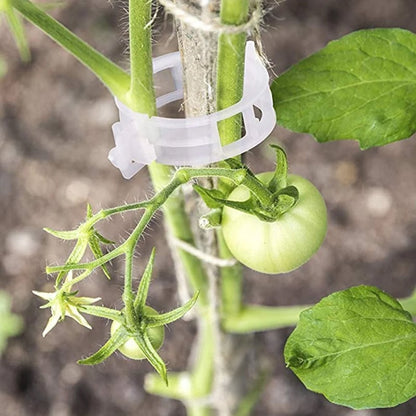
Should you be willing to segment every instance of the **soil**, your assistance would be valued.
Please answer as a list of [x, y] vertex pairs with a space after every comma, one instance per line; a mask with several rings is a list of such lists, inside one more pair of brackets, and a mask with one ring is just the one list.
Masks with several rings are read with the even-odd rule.
[[[33, 57], [28, 65], [20, 62], [10, 35], [3, 24], [0, 28], [0, 54], [7, 59], [9, 71], [0, 84], [0, 207], [2, 214], [0, 225], [0, 288], [13, 295], [13, 311], [24, 318], [25, 328], [21, 335], [11, 339], [0, 361], [0, 416], [105, 416], [122, 415], [183, 416], [185, 411], [180, 403], [147, 395], [142, 388], [144, 375], [152, 369], [148, 364], [124, 359], [119, 355], [94, 368], [77, 366], [76, 360], [96, 350], [108, 337], [109, 325], [91, 318], [92, 332], [67, 319], [45, 338], [40, 335], [48, 318], [48, 311], [38, 309], [41, 303], [32, 295], [31, 290], [51, 291], [54, 283], [44, 272], [45, 264], [61, 264], [71, 247], [42, 232], [42, 226], [68, 230], [76, 227], [85, 215], [87, 200], [95, 210], [141, 199], [152, 192], [147, 174], [143, 171], [131, 181], [125, 181], [107, 160], [107, 152], [113, 145], [110, 126], [117, 118], [116, 107], [107, 91], [88, 71], [31, 25], [26, 26]], [[411, 139], [363, 152], [354, 141], [319, 145], [311, 137], [277, 129], [272, 140], [284, 145], [289, 156], [292, 171], [309, 178], [323, 193], [328, 205], [330, 226], [325, 244], [310, 262], [289, 275], [274, 277], [246, 272], [246, 300], [267, 305], [284, 305], [315, 302], [333, 291], [360, 284], [376, 285], [397, 297], [406, 296], [413, 290], [416, 271], [416, 141]], [[277, 73], [322, 47], [329, 41], [357, 29], [373, 27], [401, 27], [416, 32], [416, 3], [412, 0], [313, 0], [289, 0], [272, 9], [266, 19], [263, 35], [266, 51]], [[276, 363], [272, 377], [253, 415], [282, 416], [342, 415], [350, 416], [402, 416], [416, 414], [416, 400], [391, 409], [354, 412], [328, 403], [322, 396], [308, 392], [284, 365], [282, 354], [284, 343], [291, 329], [255, 335], [258, 347]], [[109, 3], [98, 0], [83, 2], [68, 1], [66, 6], [53, 12], [62, 22], [109, 57], [127, 67], [124, 2]], [[151, 287], [151, 305], [162, 312], [177, 306], [176, 284], [163, 233], [163, 227], [159, 216], [141, 243], [135, 266], [138, 276], [153, 245], [157, 247], [156, 278]], [[191, 323], [182, 321], [170, 326], [161, 353], [173, 371], [185, 368], [195, 329]], [[121, 264], [113, 262], [113, 279], [110, 283], [100, 272], [82, 287], [84, 295], [101, 296], [105, 304], [120, 306]], [[154, 54], [158, 55], [176, 49], [171, 24], [160, 17]], [[249, 153], [248, 159], [254, 170], [273, 169], [273, 156], [266, 143]], [[105, 223], [105, 234], [120, 241], [133, 226], [138, 217], [125, 215], [120, 221]]]

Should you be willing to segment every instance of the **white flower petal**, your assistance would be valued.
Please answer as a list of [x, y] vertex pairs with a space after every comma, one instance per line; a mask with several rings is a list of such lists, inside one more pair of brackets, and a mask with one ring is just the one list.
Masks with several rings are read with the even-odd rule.
[[53, 314], [51, 318], [49, 319], [47, 324], [42, 334], [43, 337], [45, 337], [56, 325], [59, 320], [60, 316], [57, 314]]
[[45, 300], [50, 301], [55, 297], [55, 292], [51, 293], [45, 292], [34, 291], [33, 289], [32, 293], [41, 298]]

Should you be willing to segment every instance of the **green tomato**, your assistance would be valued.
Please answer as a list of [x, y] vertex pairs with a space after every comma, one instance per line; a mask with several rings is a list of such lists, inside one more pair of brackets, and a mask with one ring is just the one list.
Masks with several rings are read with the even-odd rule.
[[[243, 264], [256, 271], [271, 274], [285, 273], [294, 270], [309, 260], [321, 245], [325, 237], [327, 228], [327, 215], [325, 203], [320, 193], [308, 180], [296, 175], [287, 175], [287, 186], [294, 185], [299, 190], [299, 198], [296, 204], [274, 222], [266, 222], [253, 215], [228, 207], [223, 208], [222, 228], [225, 241], [234, 257]], [[249, 190], [243, 186], [238, 186], [229, 196], [228, 200], [241, 201], [247, 200], [250, 196]], [[268, 183], [273, 176], [273, 172], [268, 172], [257, 175], [263, 183]]]
[[[124, 355], [129, 358], [137, 360], [141, 360], [146, 358], [142, 351], [133, 338], [129, 338], [118, 350]], [[148, 328], [146, 332], [155, 350], [159, 349], [163, 343], [164, 339], [164, 333], [165, 331], [163, 325], [158, 327]], [[117, 321], [113, 321], [111, 328], [111, 335], [113, 335], [120, 326], [121, 324]], [[156, 310], [148, 306], [145, 306], [145, 313], [152, 314], [158, 314]]]

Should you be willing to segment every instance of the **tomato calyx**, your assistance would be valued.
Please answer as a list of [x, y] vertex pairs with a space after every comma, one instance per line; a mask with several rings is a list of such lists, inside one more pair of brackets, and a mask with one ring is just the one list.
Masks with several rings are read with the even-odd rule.
[[[201, 221], [203, 228], [211, 228], [217, 226], [218, 222], [218, 210], [227, 207], [235, 209], [253, 215], [266, 222], [274, 222], [296, 204], [299, 198], [299, 192], [294, 185], [287, 186], [288, 165], [285, 151], [280, 147], [276, 145], [270, 145], [275, 149], [277, 162], [275, 171], [271, 180], [266, 184], [260, 181], [249, 168], [238, 161], [234, 159], [228, 159], [224, 162], [232, 169], [245, 169], [247, 173], [246, 178], [246, 182], [241, 183], [250, 189], [250, 196], [245, 201], [233, 201], [228, 198], [229, 192], [217, 189], [208, 189], [196, 184], [193, 186], [195, 191], [199, 194], [205, 203], [212, 211], [212, 215], [205, 216]], [[215, 222], [210, 221], [215, 212]], [[248, 180], [250, 183], [250, 187], [248, 185]]]
[[[146, 305], [145, 306], [141, 315], [137, 317], [137, 322], [129, 323], [124, 314], [124, 322], [113, 321], [111, 328], [111, 334], [113, 337], [118, 330], [122, 333], [125, 340], [118, 348], [118, 349], [122, 354], [131, 359], [140, 360], [147, 358], [147, 350], [149, 346], [156, 351], [160, 348], [164, 340], [164, 325], [162, 324], [155, 327], [149, 326], [149, 321], [148, 316], [160, 316], [154, 309]], [[148, 344], [143, 347], [143, 344]]]
[[164, 336], [164, 326], [181, 318], [193, 307], [200, 292], [196, 292], [194, 296], [187, 302], [183, 305], [169, 312], [161, 314], [146, 304], [152, 274], [155, 254], [155, 250], [153, 250], [140, 282], [136, 294], [131, 289], [123, 294], [123, 299], [126, 307], [121, 311], [118, 317], [110, 317], [113, 321], [111, 328], [111, 335], [107, 342], [94, 354], [85, 359], [78, 361], [79, 364], [88, 365], [94, 365], [102, 362], [118, 350], [128, 357], [134, 359], [147, 359], [167, 384], [167, 373], [166, 366], [162, 359], [157, 352], [163, 342]]

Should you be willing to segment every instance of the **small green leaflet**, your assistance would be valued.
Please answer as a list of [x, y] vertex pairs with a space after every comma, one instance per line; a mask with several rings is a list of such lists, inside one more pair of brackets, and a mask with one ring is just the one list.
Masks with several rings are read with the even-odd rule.
[[416, 327], [410, 314], [402, 308], [399, 302], [375, 287], [359, 286], [332, 294], [301, 314], [299, 324], [287, 341], [284, 354], [286, 363], [310, 390], [323, 394], [331, 402], [357, 409], [393, 407], [408, 400], [416, 395]]
[[379, 146], [410, 137], [416, 130], [416, 35], [408, 31], [400, 29], [373, 29], [354, 32], [336, 41], [330, 42], [326, 47], [295, 65], [272, 83], [272, 91], [278, 124], [296, 132], [311, 133], [320, 142], [348, 139], [353, 139], [359, 142], [362, 149]]

